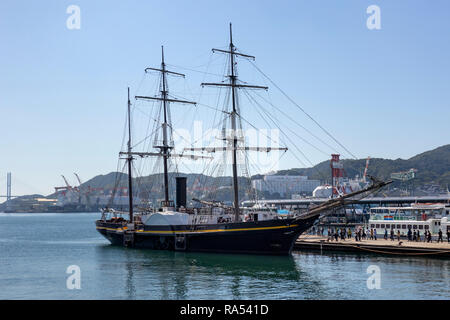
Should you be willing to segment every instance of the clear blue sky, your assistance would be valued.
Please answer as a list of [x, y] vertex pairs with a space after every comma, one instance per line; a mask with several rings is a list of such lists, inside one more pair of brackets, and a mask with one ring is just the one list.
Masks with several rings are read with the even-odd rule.
[[[13, 194], [50, 193], [55, 186], [64, 184], [59, 174], [64, 174], [74, 181], [72, 172], [78, 172], [84, 180], [115, 170], [122, 139], [127, 86], [138, 87], [145, 66], [158, 66], [160, 59], [160, 45], [165, 45], [167, 61], [175, 65], [191, 67], [207, 63], [211, 48], [225, 46], [228, 40], [228, 23], [233, 22], [235, 43], [238, 48], [256, 56], [258, 66], [353, 153], [358, 157], [408, 158], [416, 154], [450, 142], [450, 1], [311, 1], [98, 1], [40, 1], [2, 0], [0, 4], [0, 115], [0, 194], [6, 194], [6, 171], [13, 172]], [[381, 8], [381, 30], [368, 30], [366, 26], [366, 8], [373, 3]], [[81, 30], [66, 29], [67, 7], [73, 4], [81, 8]], [[327, 138], [295, 108], [286, 106], [286, 110], [322, 137]], [[328, 158], [323, 154], [310, 152], [309, 159], [316, 164]], [[197, 88], [201, 79], [185, 70], [192, 88]], [[287, 168], [302, 166], [291, 159], [282, 165]]]

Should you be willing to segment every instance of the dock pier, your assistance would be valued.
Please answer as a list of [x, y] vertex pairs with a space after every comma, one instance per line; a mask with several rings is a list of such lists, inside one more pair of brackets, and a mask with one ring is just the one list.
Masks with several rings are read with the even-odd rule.
[[383, 240], [385, 239], [355, 241], [355, 239], [348, 239], [335, 241], [331, 241], [326, 237], [311, 235], [305, 235], [298, 238], [294, 245], [293, 251], [329, 251], [378, 254], [398, 256], [411, 256], [434, 257], [450, 257], [450, 245], [445, 238], [445, 242], [417, 242], [405, 240]]

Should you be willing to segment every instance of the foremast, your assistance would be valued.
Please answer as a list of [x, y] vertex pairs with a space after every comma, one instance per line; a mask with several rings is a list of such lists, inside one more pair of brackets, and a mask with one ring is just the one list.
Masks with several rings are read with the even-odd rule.
[[[172, 153], [173, 146], [170, 145], [169, 138], [168, 129], [171, 125], [168, 120], [169, 103], [176, 103], [191, 104], [195, 105], [197, 103], [192, 101], [173, 99], [169, 98], [167, 79], [167, 74], [184, 77], [186, 76], [183, 74], [167, 70], [164, 58], [164, 48], [162, 45], [161, 50], [162, 59], [161, 61], [161, 69], [153, 68], [146, 68], [144, 72], [156, 71], [161, 73], [161, 85], [162, 89], [159, 97], [141, 96], [135, 96], [135, 100], [156, 100], [162, 102], [163, 112], [163, 122], [161, 123], [162, 133], [162, 141], [161, 145], [154, 145], [153, 147], [160, 150], [159, 152], [132, 152], [131, 147], [131, 128], [129, 132], [129, 142], [127, 152], [120, 152], [120, 155], [127, 155], [129, 172], [130, 204], [130, 215], [132, 215], [131, 174], [131, 161], [133, 160], [132, 156], [135, 155], [142, 157], [153, 156], [163, 157], [164, 177], [164, 200], [161, 204], [162, 207], [173, 207], [173, 202], [169, 198], [168, 161], [170, 157], [185, 157], [193, 159], [204, 158], [206, 157]], [[130, 127], [130, 110], [128, 111], [129, 119], [129, 129]], [[129, 103], [129, 110], [130, 108], [130, 100]]]

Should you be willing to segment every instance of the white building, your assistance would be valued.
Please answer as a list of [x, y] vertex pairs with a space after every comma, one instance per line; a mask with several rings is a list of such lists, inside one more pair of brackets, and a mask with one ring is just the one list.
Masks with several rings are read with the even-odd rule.
[[309, 180], [307, 176], [287, 176], [267, 175], [262, 179], [257, 179], [252, 181], [252, 187], [257, 190], [261, 192], [278, 193], [282, 196], [285, 196], [286, 194], [301, 193], [312, 193], [314, 189], [320, 185], [320, 180]]

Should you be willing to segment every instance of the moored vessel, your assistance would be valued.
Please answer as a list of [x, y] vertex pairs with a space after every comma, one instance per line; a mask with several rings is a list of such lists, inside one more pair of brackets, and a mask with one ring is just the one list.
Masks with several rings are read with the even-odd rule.
[[[268, 89], [263, 86], [250, 85], [238, 80], [235, 61], [237, 56], [254, 59], [252, 56], [237, 52], [232, 40], [232, 32], [230, 23], [230, 43], [227, 50], [213, 49], [213, 52], [226, 53], [229, 58], [228, 83], [202, 83], [202, 86], [224, 87], [230, 90], [230, 110], [224, 111], [231, 130], [220, 138], [225, 142], [223, 147], [186, 148], [180, 153], [175, 153], [173, 144], [170, 140], [170, 120], [169, 103], [195, 104], [195, 102], [180, 99], [169, 96], [166, 75], [185, 76], [182, 74], [167, 70], [162, 50], [161, 68], [146, 68], [161, 75], [160, 93], [158, 97], [136, 96], [136, 99], [157, 101], [161, 103], [161, 115], [160, 138], [154, 139], [153, 147], [159, 152], [143, 152], [132, 150], [131, 129], [130, 95], [128, 89], [128, 136], [127, 151], [119, 153], [127, 161], [129, 206], [128, 213], [105, 208], [101, 219], [96, 221], [96, 229], [114, 245], [140, 248], [204, 252], [260, 254], [283, 255], [290, 254], [295, 241], [301, 233], [310, 228], [322, 213], [356, 201], [354, 197], [360, 197], [377, 190], [388, 183], [376, 181], [369, 187], [328, 201], [301, 215], [293, 214], [279, 215], [276, 209], [257, 205], [251, 208], [240, 208], [239, 196], [238, 153], [245, 153], [250, 151], [265, 152], [276, 150], [287, 151], [287, 148], [246, 146], [240, 133], [241, 129], [238, 94], [237, 89]], [[186, 206], [186, 179], [178, 176], [176, 203], [169, 198], [169, 174], [168, 163], [169, 159], [178, 158], [203, 159], [210, 156], [192, 154], [188, 155], [183, 151], [212, 153], [221, 152], [230, 152], [232, 161], [232, 206], [216, 201], [194, 200], [203, 206], [191, 209]], [[164, 199], [158, 208], [145, 207], [135, 208], [133, 201], [133, 189], [132, 170], [134, 157], [156, 157], [163, 160], [163, 177]]]

